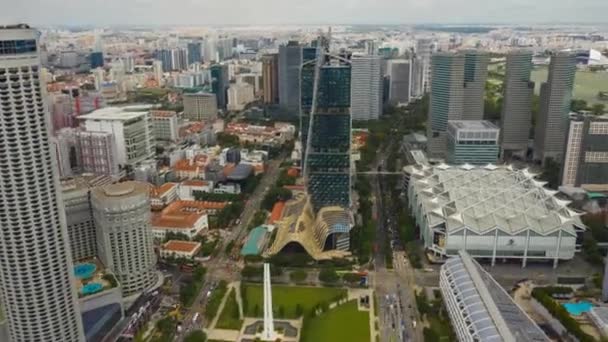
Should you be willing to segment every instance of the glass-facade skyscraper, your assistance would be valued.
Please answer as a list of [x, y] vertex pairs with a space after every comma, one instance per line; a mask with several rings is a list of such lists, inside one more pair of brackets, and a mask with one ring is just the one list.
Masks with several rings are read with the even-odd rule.
[[351, 117], [350, 110], [351, 88], [351, 65], [347, 60], [323, 58], [324, 64], [318, 68], [319, 73], [316, 108], [313, 116], [310, 142], [308, 142], [308, 130], [314, 90], [315, 57], [316, 53], [316, 48], [305, 48], [303, 52], [304, 63], [301, 76], [301, 99], [302, 113], [301, 120], [302, 144], [304, 160], [307, 172], [307, 188], [315, 211], [326, 206], [339, 206], [345, 208], [350, 208], [350, 169]]
[[227, 90], [229, 86], [229, 74], [227, 65], [216, 64], [210, 67], [212, 83], [212, 93], [216, 94], [217, 100], [217, 104], [218, 108], [222, 109], [226, 109], [227, 101]]
[[201, 43], [199, 42], [192, 42], [187, 44], [188, 57], [188, 65], [194, 64], [196, 63], [200, 63], [202, 58], [201, 53]]

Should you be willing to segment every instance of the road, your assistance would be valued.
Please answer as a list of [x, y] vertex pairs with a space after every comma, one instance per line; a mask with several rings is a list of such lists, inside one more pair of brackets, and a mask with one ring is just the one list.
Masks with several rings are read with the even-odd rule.
[[[380, 340], [384, 342], [407, 341], [423, 341], [422, 328], [415, 300], [414, 285], [414, 272], [406, 258], [398, 236], [397, 217], [395, 210], [391, 204], [401, 199], [390, 198], [391, 191], [385, 181], [386, 177], [392, 177], [381, 173], [372, 176], [371, 182], [375, 200], [375, 209], [377, 226], [376, 237], [376, 246], [374, 254], [375, 279], [374, 286], [378, 297], [379, 307]], [[386, 253], [392, 253], [394, 270], [387, 270], [386, 265]], [[378, 159], [373, 170], [384, 170], [386, 162], [384, 159]], [[383, 155], [382, 151], [378, 151], [378, 155]], [[391, 150], [389, 145], [387, 150]]]
[[[225, 251], [227, 246], [234, 241], [236, 245], [240, 240], [244, 238], [248, 232], [247, 227], [260, 207], [262, 201], [267, 191], [276, 181], [279, 175], [280, 168], [279, 167], [284, 158], [282, 157], [277, 160], [273, 160], [269, 162], [268, 167], [260, 182], [250, 197], [244, 208], [240, 222], [222, 241], [217, 254], [207, 265], [207, 271], [202, 289], [195, 300], [193, 306], [184, 314], [182, 333], [178, 334], [175, 341], [183, 341], [184, 336], [190, 331], [200, 329], [205, 326], [204, 311], [208, 298], [207, 293], [212, 290], [217, 283], [221, 280], [231, 281], [236, 280], [240, 277], [240, 271], [237, 266], [237, 261], [232, 259]], [[193, 322], [194, 315], [198, 312], [200, 318]]]

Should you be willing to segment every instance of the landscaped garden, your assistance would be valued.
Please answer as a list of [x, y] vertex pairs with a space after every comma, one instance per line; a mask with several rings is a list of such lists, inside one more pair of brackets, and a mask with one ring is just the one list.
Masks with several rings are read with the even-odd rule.
[[242, 325], [242, 321], [240, 318], [238, 305], [236, 297], [236, 292], [234, 289], [230, 289], [226, 302], [215, 327], [221, 329], [240, 330]]
[[[272, 286], [272, 298], [275, 318], [285, 318], [294, 319], [311, 312], [317, 307], [322, 306], [327, 306], [331, 303], [346, 296], [346, 290], [337, 288], [296, 287], [284, 286]], [[263, 317], [263, 289], [261, 285], [253, 284], [243, 284], [241, 291], [243, 299], [243, 309], [246, 317]]]
[[361, 342], [366, 342], [370, 341], [369, 317], [369, 312], [365, 311], [359, 311], [357, 308], [357, 302], [354, 300], [327, 311], [315, 317], [307, 317], [304, 321], [304, 325], [301, 334], [301, 342], [331, 342], [338, 341]]

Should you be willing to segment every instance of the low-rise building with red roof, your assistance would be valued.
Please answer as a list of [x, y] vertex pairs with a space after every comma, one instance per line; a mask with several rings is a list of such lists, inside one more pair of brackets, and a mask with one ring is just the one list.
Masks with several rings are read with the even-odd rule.
[[164, 240], [168, 232], [184, 234], [191, 239], [197, 235], [208, 229], [208, 211], [206, 202], [192, 201], [183, 201], [179, 200], [172, 203], [160, 212], [152, 217], [152, 228], [154, 237], [160, 240]]
[[196, 256], [200, 251], [202, 246], [200, 242], [175, 240], [171, 240], [163, 244], [160, 250], [160, 256], [163, 258], [186, 258], [190, 259]]

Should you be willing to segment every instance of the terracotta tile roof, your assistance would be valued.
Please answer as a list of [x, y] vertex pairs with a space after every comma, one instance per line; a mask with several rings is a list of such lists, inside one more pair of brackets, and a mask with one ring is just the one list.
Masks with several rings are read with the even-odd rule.
[[201, 246], [200, 242], [183, 241], [177, 240], [170, 240], [163, 245], [163, 250], [170, 251], [190, 253], [196, 253]]
[[287, 175], [291, 177], [297, 177], [299, 174], [299, 169], [295, 167], [291, 167], [287, 172]]
[[187, 186], [208, 186], [209, 184], [209, 182], [200, 180], [185, 180], [187, 181], [182, 181], [181, 184]]
[[161, 228], [163, 227], [191, 229], [201, 217], [206, 214], [208, 209], [216, 209], [217, 204], [218, 202], [222, 209], [226, 204], [221, 202], [184, 201], [174, 201], [157, 215], [152, 216], [152, 226]]
[[174, 167], [176, 171], [186, 171], [197, 172], [200, 170], [204, 169], [208, 162], [209, 158], [205, 155], [198, 155], [191, 159], [185, 159], [177, 161]]
[[175, 116], [178, 114], [174, 111], [170, 111], [156, 110], [152, 110], [151, 109], [150, 114], [152, 117], [170, 117]]
[[277, 220], [281, 219], [284, 207], [285, 207], [285, 202], [281, 201], [275, 203], [272, 210], [271, 215], [268, 221], [269, 224], [273, 224]]
[[170, 182], [162, 185], [158, 187], [155, 187], [151, 186], [151, 193], [150, 193], [152, 197], [157, 197], [157, 198], [161, 197], [169, 191], [175, 188], [177, 184], [177, 183]]

